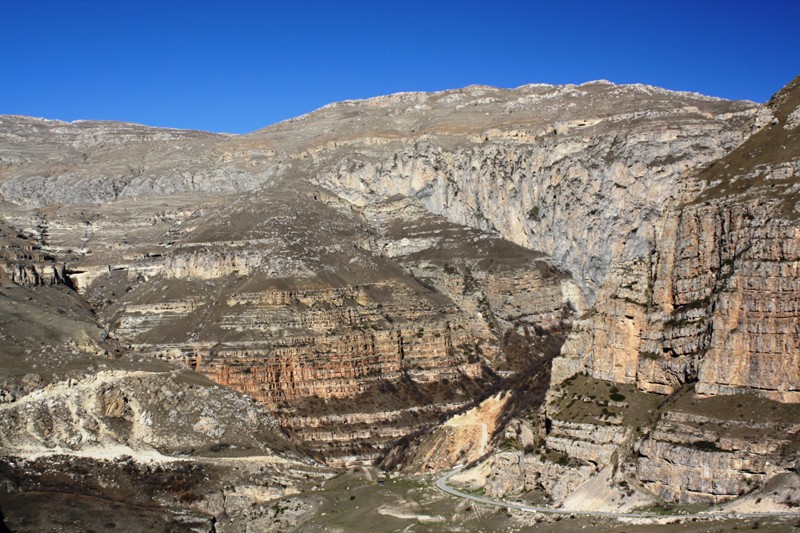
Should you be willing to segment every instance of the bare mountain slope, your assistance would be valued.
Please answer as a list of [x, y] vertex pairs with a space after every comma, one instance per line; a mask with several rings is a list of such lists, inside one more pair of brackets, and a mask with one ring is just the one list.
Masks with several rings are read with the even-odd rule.
[[[191, 457], [192, 464], [209, 471], [200, 494], [169, 496], [170, 487], [138, 485], [142, 499], [166, 508], [187, 507], [201, 520], [314, 485], [320, 469], [303, 467], [303, 449], [334, 466], [373, 461], [402, 441], [387, 461], [409, 469], [438, 468], [500, 448], [470, 478], [496, 497], [533, 488], [555, 503], [565, 502], [584, 482], [628, 484], [641, 494], [685, 501], [725, 501], [790, 469], [796, 448], [797, 322], [793, 293], [796, 282], [796, 90], [792, 84], [767, 107], [642, 86], [594, 82], [577, 86], [530, 85], [508, 90], [477, 86], [437, 93], [412, 93], [339, 103], [250, 134], [231, 136], [103, 122], [65, 123], [13, 116], [0, 117], [0, 212], [4, 220], [4, 282], [8, 371], [2, 392], [3, 455], [54, 457], [64, 466], [85, 456], [102, 472], [120, 468], [91, 453], [119, 447], [138, 453]], [[4, 476], [27, 492], [50, 467], [6, 460]], [[217, 461], [220, 454], [280, 457], [281, 468], [250, 465], [236, 474]], [[745, 393], [753, 405], [770, 411], [760, 421], [739, 408], [721, 412], [718, 394]], [[789, 438], [755, 440], [749, 425], [758, 423], [765, 434], [788, 432]], [[233, 500], [224, 479], [249, 487]], [[456, 411], [461, 417], [433, 431], [439, 422]], [[570, 335], [553, 365], [551, 390], [549, 362]], [[94, 498], [102, 487], [89, 484], [84, 492]], [[56, 491], [67, 482], [47, 478]]]
[[[216, 515], [238, 513], [255, 502], [266, 501], [306, 487], [326, 474], [282, 432], [274, 415], [254, 401], [183, 367], [131, 354], [110, 339], [87, 304], [64, 281], [63, 266], [29, 240], [18, 236], [4, 225], [0, 229], [0, 463], [0, 504], [12, 530], [31, 531], [61, 523], [64, 513], [92, 514], [92, 518], [77, 523], [115, 523], [126, 529], [185, 530], [196, 527], [208, 532]], [[237, 503], [230, 493], [238, 489], [252, 491], [250, 499]]]
[[[0, 149], [0, 196], [21, 205], [38, 206], [58, 202], [78, 205], [184, 191], [249, 191], [284, 177], [317, 183], [360, 206], [398, 194], [419, 197], [428, 209], [458, 223], [499, 232], [501, 236], [523, 246], [548, 253], [574, 275], [590, 301], [613, 261], [640, 256], [652, 242], [653, 222], [659, 216], [677, 178], [689, 170], [722, 155], [744, 139], [761, 108], [753, 103], [728, 101], [638, 85], [620, 86], [600, 81], [577, 86], [531, 85], [509, 90], [478, 86], [437, 93], [410, 93], [332, 104], [312, 113], [244, 136], [223, 136], [111, 123], [82, 122], [71, 124], [5, 116]], [[597, 232], [619, 235], [610, 248], [598, 245], [594, 236]]]

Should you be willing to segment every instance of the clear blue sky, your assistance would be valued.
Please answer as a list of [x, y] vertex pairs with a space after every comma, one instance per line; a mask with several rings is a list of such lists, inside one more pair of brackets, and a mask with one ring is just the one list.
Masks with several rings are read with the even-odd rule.
[[639, 82], [730, 98], [763, 101], [800, 72], [800, 0], [719, 0], [477, 1], [462, 0], [286, 1], [0, 0], [0, 112], [69, 120], [94, 119], [120, 120], [162, 126], [245, 133], [339, 100], [375, 96], [399, 91], [438, 90], [476, 84], [513, 87], [532, 82], [577, 83], [602, 78], [621, 83]]

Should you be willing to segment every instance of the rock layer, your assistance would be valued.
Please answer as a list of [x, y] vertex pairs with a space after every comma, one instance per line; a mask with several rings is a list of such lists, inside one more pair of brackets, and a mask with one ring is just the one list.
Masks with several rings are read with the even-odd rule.
[[[767, 479], [793, 469], [796, 461], [783, 459], [794, 454], [800, 436], [794, 422], [800, 395], [800, 336], [798, 308], [800, 232], [797, 215], [800, 133], [789, 119], [800, 105], [800, 81], [796, 79], [771, 100], [769, 107], [775, 118], [731, 153], [684, 182], [662, 218], [652, 253], [614, 267], [590, 312], [578, 324], [553, 366], [553, 388], [578, 372], [660, 394], [683, 394], [689, 384], [699, 400], [708, 398], [742, 406], [742, 402], [759, 405], [763, 412], [746, 421], [731, 420], [728, 413], [712, 415], [702, 409], [689, 416], [666, 409], [650, 435], [637, 447], [634, 475], [660, 496], [669, 500], [715, 502], [725, 501], [763, 485]], [[755, 403], [752, 395], [777, 402]], [[714, 397], [735, 395], [729, 400]]]
[[356, 208], [319, 188], [275, 186], [272, 196], [257, 198], [228, 197], [198, 208], [195, 195], [179, 196], [161, 205], [130, 199], [90, 210], [65, 206], [41, 214], [14, 209], [8, 215], [29, 241], [71, 261], [64, 279], [94, 305], [116, 342], [137, 352], [180, 363], [250, 395], [278, 412], [282, 425], [333, 461], [371, 458], [395, 440], [433, 424], [444, 413], [459, 409], [496, 380], [487, 366], [510, 369], [525, 363], [523, 351], [517, 350], [517, 360], [509, 360], [502, 346], [507, 332], [537, 327], [543, 332], [558, 325], [583, 304], [569, 276], [544, 255], [526, 250], [485, 232], [454, 224], [426, 212], [416, 200], [395, 197], [372, 209]]
[[[779, 460], [794, 449], [795, 426], [785, 421], [798, 399], [797, 226], [797, 85], [795, 81], [767, 107], [645, 87], [594, 82], [578, 86], [525, 86], [511, 91], [477, 86], [431, 94], [415, 93], [338, 103], [246, 136], [226, 136], [114, 123], [65, 123], [20, 117], [0, 117], [0, 198], [9, 236], [3, 243], [2, 285], [14, 291], [47, 291], [50, 312], [75, 299], [74, 286], [86, 300], [75, 334], [63, 336], [63, 344], [85, 355], [132, 352], [140, 363], [153, 357], [183, 364], [268, 405], [285, 429], [337, 464], [375, 459], [397, 440], [421, 432], [499, 386], [519, 386], [497, 415], [497, 428], [486, 444], [513, 447], [482, 465], [483, 486], [494, 496], [538, 486], [556, 503], [592, 479], [630, 482], [670, 500], [720, 501], [789, 467]], [[109, 439], [148, 444], [144, 410], [131, 400], [126, 386], [102, 387], [80, 398], [67, 391], [57, 397], [68, 409], [35, 404], [30, 414], [10, 407], [9, 447], [19, 447], [13, 436], [63, 446]], [[738, 420], [697, 412], [720, 439], [693, 439], [701, 418], [689, 420], [673, 403], [690, 389], [703, 396], [752, 393], [780, 414], [764, 428], [791, 434], [786, 443], [764, 438], [754, 444], [737, 437]], [[546, 362], [575, 315], [582, 316], [553, 368], [553, 391], [538, 417], [519, 407], [523, 398], [540, 405], [547, 371], [528, 372], [535, 361]], [[31, 373], [13, 378], [3, 397], [13, 401], [62, 378]], [[30, 357], [31, 332], [22, 327], [13, 354]], [[185, 432], [211, 431], [212, 408]], [[29, 431], [35, 419], [54, 419], [52, 426]], [[697, 466], [713, 462], [715, 485]], [[455, 454], [444, 454], [432, 463], [452, 463]], [[56, 328], [61, 336], [72, 325], [63, 320]], [[34, 305], [20, 301], [7, 305], [30, 310]], [[55, 349], [52, 357], [70, 359], [65, 350]]]
[[800, 367], [798, 298], [800, 253], [800, 230], [797, 225], [797, 176], [800, 169], [800, 141], [796, 130], [780, 127], [781, 121], [800, 101], [796, 81], [772, 100], [776, 123], [755, 134], [743, 145], [687, 183], [661, 222], [658, 240], [651, 254], [616, 267], [600, 294], [593, 313], [581, 323], [553, 367], [554, 384], [579, 371], [586, 371], [597, 378], [635, 384], [642, 390], [668, 394], [688, 382], [696, 382], [700, 394], [730, 394], [749, 391], [783, 402], [800, 402]]

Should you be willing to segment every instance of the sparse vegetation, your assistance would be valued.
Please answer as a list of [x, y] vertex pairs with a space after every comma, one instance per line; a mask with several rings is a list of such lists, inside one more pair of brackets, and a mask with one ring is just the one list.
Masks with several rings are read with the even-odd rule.
[[[554, 416], [560, 420], [606, 425], [621, 416], [623, 424], [633, 428], [640, 428], [648, 425], [654, 418], [659, 405], [665, 400], [664, 396], [645, 393], [628, 384], [618, 384], [594, 379], [582, 374], [577, 374], [562, 382], [560, 398], [553, 404]], [[611, 406], [610, 401], [615, 403]]]
[[655, 502], [657, 503], [650, 504], [636, 508], [636, 512], [657, 514], [664, 515], [690, 515], [705, 511], [711, 507], [710, 504], [702, 504], [698, 503], [694, 504], [665, 502]]

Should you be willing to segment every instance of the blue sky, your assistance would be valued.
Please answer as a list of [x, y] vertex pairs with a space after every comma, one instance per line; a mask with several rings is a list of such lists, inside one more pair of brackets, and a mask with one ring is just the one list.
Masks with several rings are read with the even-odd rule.
[[433, 91], [479, 83], [510, 88], [528, 83], [578, 83], [600, 78], [622, 83], [639, 82], [730, 98], [763, 101], [800, 72], [800, 0], [585, 1], [477, 1], [462, 0], [288, 1], [0, 0], [0, 112], [69, 120], [90, 119], [123, 120], [151, 125], [244, 133], [336, 101], [406, 91]]

